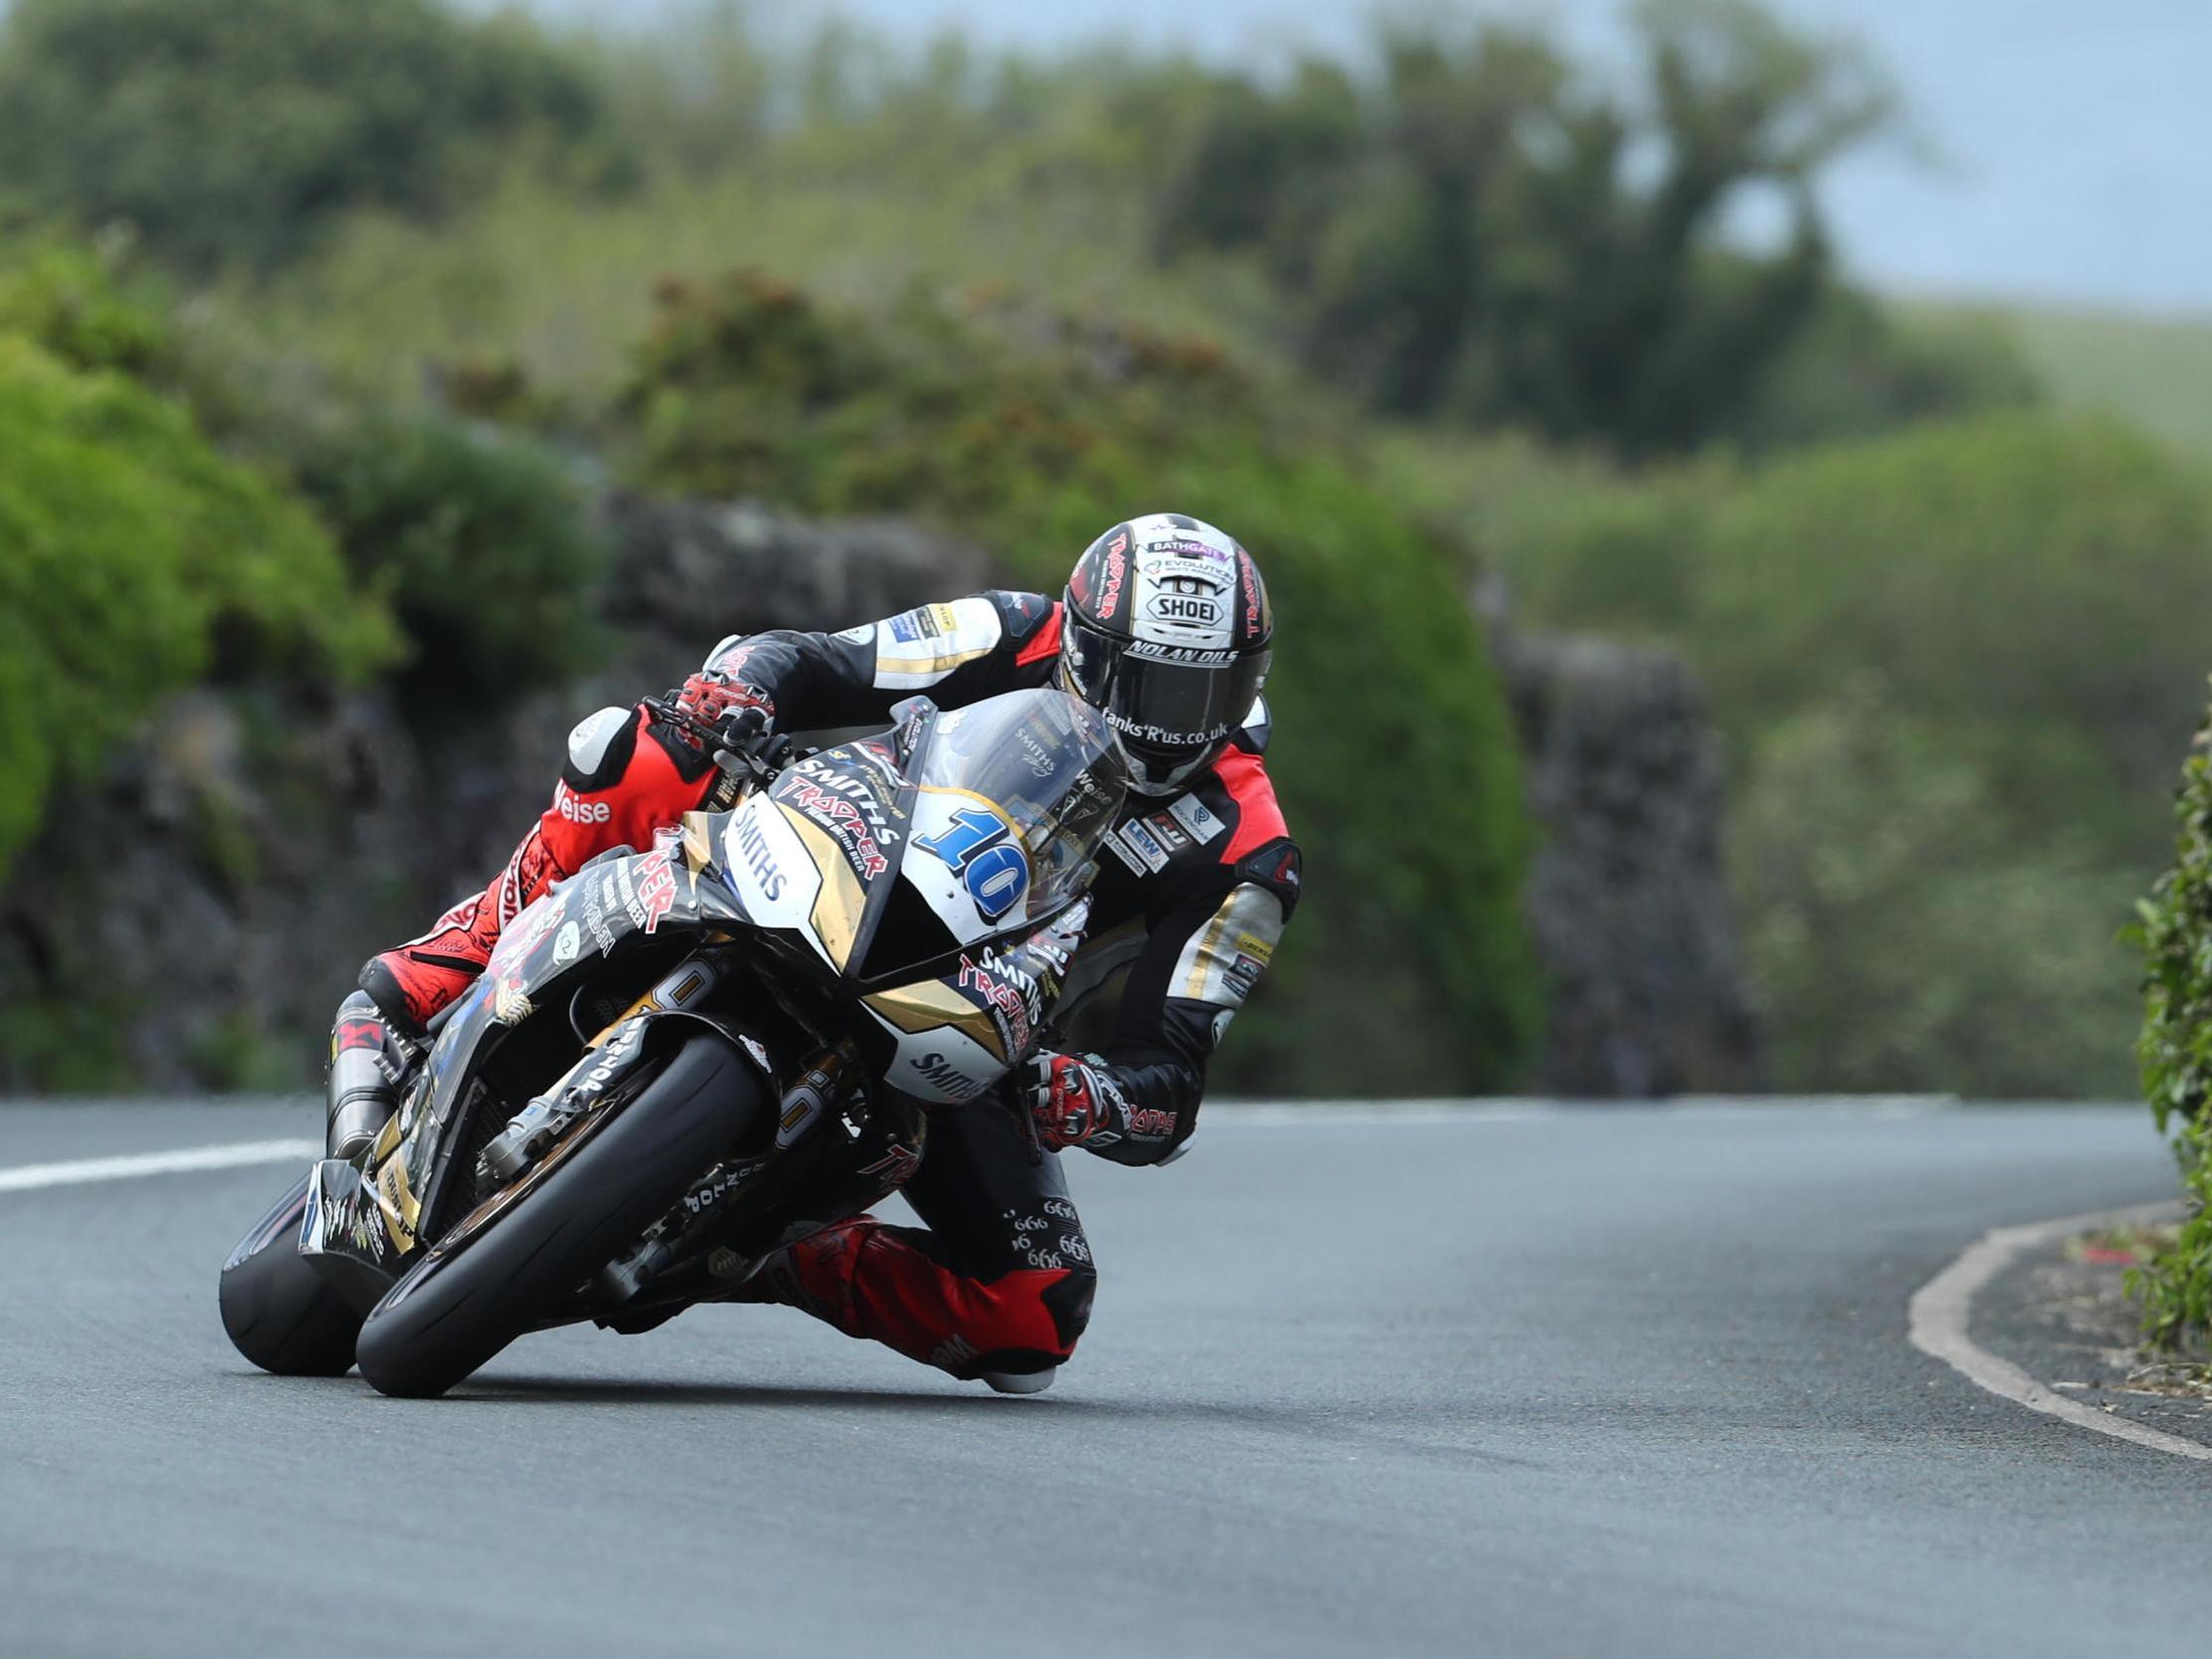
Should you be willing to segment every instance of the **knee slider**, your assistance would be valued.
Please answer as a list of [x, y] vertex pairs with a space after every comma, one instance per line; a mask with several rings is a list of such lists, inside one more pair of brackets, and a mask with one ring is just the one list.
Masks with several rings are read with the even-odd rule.
[[1095, 1269], [1088, 1265], [1074, 1265], [1041, 1292], [1041, 1300], [1052, 1321], [1063, 1353], [1071, 1353], [1087, 1326], [1092, 1310], [1097, 1280]]

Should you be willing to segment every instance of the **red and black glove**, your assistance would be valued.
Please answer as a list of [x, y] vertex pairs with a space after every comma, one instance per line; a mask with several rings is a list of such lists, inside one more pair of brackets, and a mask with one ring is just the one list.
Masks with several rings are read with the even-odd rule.
[[1055, 1150], [1081, 1145], [1104, 1146], [1122, 1139], [1127, 1117], [1125, 1102], [1108, 1074], [1105, 1061], [1097, 1055], [1071, 1056], [1047, 1052], [1032, 1057], [1026, 1089], [1030, 1114], [1041, 1143]]
[[773, 699], [765, 692], [720, 671], [703, 671], [690, 676], [675, 698], [678, 710], [700, 724], [726, 731], [734, 746], [767, 734], [774, 726], [776, 710]]

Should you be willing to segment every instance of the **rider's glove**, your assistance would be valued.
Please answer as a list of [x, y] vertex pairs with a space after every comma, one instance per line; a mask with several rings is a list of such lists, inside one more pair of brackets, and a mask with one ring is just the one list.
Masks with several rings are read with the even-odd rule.
[[1029, 1111], [1040, 1142], [1055, 1150], [1086, 1144], [1101, 1146], [1120, 1140], [1126, 1120], [1126, 1107], [1107, 1070], [1106, 1062], [1097, 1055], [1073, 1056], [1045, 1052], [1031, 1058], [1025, 1089]]
[[719, 671], [703, 671], [690, 676], [674, 700], [679, 711], [703, 725], [723, 729], [734, 747], [766, 734], [774, 726], [775, 705], [768, 693]]

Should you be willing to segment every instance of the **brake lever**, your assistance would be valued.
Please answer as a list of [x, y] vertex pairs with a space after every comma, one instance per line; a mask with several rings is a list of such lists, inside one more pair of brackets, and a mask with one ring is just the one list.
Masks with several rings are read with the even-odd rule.
[[786, 765], [795, 746], [787, 735], [775, 732], [764, 753], [731, 745], [729, 733], [721, 727], [699, 720], [676, 703], [673, 694], [668, 698], [640, 700], [656, 722], [669, 725], [695, 738], [718, 766], [729, 776], [759, 784], [769, 781]]
[[[1005, 1093], [1004, 1098], [1009, 1112], [1016, 1118], [1025, 1138], [1029, 1164], [1033, 1167], [1043, 1164], [1045, 1150], [1037, 1127], [1034, 1114], [1030, 1109], [1021, 1086], [1016, 1081]], [[1020, 1063], [1024, 1067], [1037, 1051], [1033, 1044]], [[1010, 1083], [1017, 1068], [1009, 1068], [1007, 1075]]]

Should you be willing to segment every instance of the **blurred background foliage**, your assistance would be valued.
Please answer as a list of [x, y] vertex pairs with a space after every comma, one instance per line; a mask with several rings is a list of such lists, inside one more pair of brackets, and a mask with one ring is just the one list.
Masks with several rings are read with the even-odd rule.
[[[2168, 763], [2190, 728], [2212, 606], [2212, 381], [2157, 370], [2212, 353], [2212, 330], [1888, 301], [1850, 284], [1811, 187], [1838, 156], [1893, 130], [1897, 102], [1878, 64], [1733, 0], [1660, 0], [1639, 7], [1628, 68], [1583, 63], [1545, 31], [1437, 11], [1378, 27], [1367, 51], [1243, 72], [1124, 47], [1024, 58], [951, 39], [909, 54], [841, 25], [770, 31], [732, 4], [672, 11], [652, 27], [601, 36], [408, 0], [18, 0], [0, 16], [0, 739], [35, 786], [0, 805], [0, 861], [38, 822], [46, 779], [93, 761], [168, 689], [208, 675], [293, 673], [318, 653], [337, 675], [389, 675], [426, 727], [449, 698], [508, 697], [587, 653], [604, 551], [581, 510], [595, 467], [651, 490], [756, 495], [808, 512], [910, 514], [976, 539], [1047, 587], [1098, 526], [1150, 503], [1215, 517], [1259, 551], [1283, 612], [1278, 774], [1316, 873], [1301, 945], [1228, 1057], [1242, 1087], [1507, 1087], [1533, 1052], [1544, 997], [1516, 905], [1528, 833], [1509, 727], [1467, 595], [1499, 579], [1524, 619], [1671, 642], [1702, 675], [1731, 764], [1729, 859], [1780, 1087], [2108, 1094], [2126, 1081], [2128, 969], [2112, 935], [2160, 855]], [[1425, 799], [1348, 785], [1361, 776], [1420, 778]]]
[[183, 405], [145, 383], [165, 381], [177, 360], [157, 322], [107, 292], [87, 259], [45, 247], [0, 276], [0, 762], [11, 784], [0, 800], [0, 869], [39, 826], [55, 783], [96, 773], [108, 751], [169, 695], [197, 683], [307, 667], [339, 683], [362, 679], [397, 655], [397, 638], [380, 611], [349, 604], [340, 558], [312, 513], [265, 477], [220, 455]]

